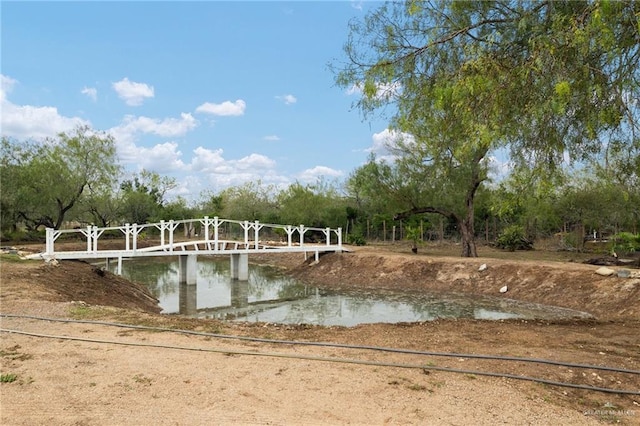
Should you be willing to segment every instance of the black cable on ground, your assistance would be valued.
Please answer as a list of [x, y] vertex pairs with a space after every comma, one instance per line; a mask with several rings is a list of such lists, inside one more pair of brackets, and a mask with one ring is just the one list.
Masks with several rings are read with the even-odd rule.
[[563, 387], [608, 393], [632, 395], [640, 395], [638, 391], [603, 388], [577, 384], [560, 382], [526, 376], [520, 376], [511, 374], [458, 369], [445, 367], [428, 366], [416, 364], [403, 364], [351, 359], [320, 357], [304, 355], [296, 355], [268, 352], [257, 352], [210, 348], [194, 348], [166, 345], [130, 342], [123, 342], [65, 336], [50, 335], [0, 328], [0, 332], [19, 334], [34, 337], [68, 340], [94, 343], [141, 347], [146, 347], [181, 350], [243, 355], [273, 357], [303, 360], [355, 364], [375, 366], [417, 369], [486, 376], [522, 380]]
[[547, 364], [575, 368], [591, 369], [621, 373], [640, 375], [640, 370], [625, 369], [613, 367], [584, 364], [571, 363], [544, 359], [493, 355], [423, 351], [362, 345], [356, 345], [326, 342], [294, 341], [219, 334], [161, 327], [157, 327], [98, 321], [51, 318], [23, 315], [0, 313], [0, 317], [29, 319], [56, 322], [88, 324], [154, 331], [172, 332], [191, 335], [265, 343], [310, 346], [330, 347], [347, 349], [368, 350], [416, 355], [443, 357], [449, 357], [492, 360]]

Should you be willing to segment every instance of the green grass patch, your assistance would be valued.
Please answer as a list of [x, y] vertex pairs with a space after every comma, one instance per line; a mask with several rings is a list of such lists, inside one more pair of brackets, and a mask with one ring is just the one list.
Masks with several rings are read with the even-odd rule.
[[2, 262], [13, 263], [28, 262], [32, 263], [37, 262], [42, 263], [42, 260], [26, 259], [21, 258], [19, 255], [15, 254], [6, 253], [2, 253], [1, 255], [0, 253], [0, 263]]
[[0, 374], [0, 383], [11, 383], [15, 381], [16, 381], [18, 376], [16, 374], [8, 373], [6, 374]]

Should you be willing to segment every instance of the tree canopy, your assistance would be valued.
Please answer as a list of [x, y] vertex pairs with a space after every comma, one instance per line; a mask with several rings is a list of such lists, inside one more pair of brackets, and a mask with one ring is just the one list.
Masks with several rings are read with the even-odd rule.
[[[426, 190], [416, 192], [406, 203], [400, 217], [423, 212], [439, 212], [456, 218], [462, 235], [464, 256], [475, 256], [473, 213], [475, 194], [488, 177], [489, 158], [502, 149], [510, 153], [513, 167], [532, 168], [542, 177], [549, 176], [565, 161], [589, 161], [598, 159], [610, 141], [624, 150], [638, 150], [640, 30], [640, 3], [599, 1], [439, 1], [389, 2], [368, 14], [364, 20], [351, 22], [349, 39], [345, 45], [346, 63], [334, 66], [338, 85], [362, 90], [356, 105], [367, 115], [391, 105], [390, 127], [406, 136], [393, 147], [398, 154], [397, 171], [402, 172], [404, 186], [416, 188], [428, 181]], [[457, 199], [457, 208], [441, 205], [442, 194], [447, 194], [446, 200]]]
[[42, 143], [33, 142], [22, 143], [4, 138], [2, 145], [2, 198], [3, 218], [15, 221], [23, 221], [29, 229], [34, 229], [41, 226], [59, 229], [70, 210], [77, 206], [78, 202], [92, 191], [97, 191], [102, 187], [111, 185], [119, 170], [114, 140], [110, 135], [100, 134], [83, 125], [69, 134], [60, 133], [57, 138], [47, 140]]

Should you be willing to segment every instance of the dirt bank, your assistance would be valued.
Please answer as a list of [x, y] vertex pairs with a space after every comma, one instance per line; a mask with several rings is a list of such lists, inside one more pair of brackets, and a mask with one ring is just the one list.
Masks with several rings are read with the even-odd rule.
[[[0, 308], [3, 332], [0, 353], [2, 375], [1, 425], [66, 424], [110, 425], [115, 424], [485, 424], [581, 425], [586, 424], [640, 424], [640, 395], [603, 392], [476, 374], [480, 372], [497, 372], [583, 386], [640, 392], [640, 375], [550, 364], [480, 359], [464, 355], [483, 354], [606, 366], [617, 369], [640, 370], [640, 283], [630, 279], [600, 277], [594, 273], [596, 267], [571, 263], [516, 261], [490, 258], [474, 259], [393, 253], [379, 248], [361, 248], [352, 253], [323, 256], [318, 264], [304, 263], [298, 255], [270, 259], [252, 256], [252, 260], [280, 264], [305, 282], [354, 288], [394, 288], [481, 293], [556, 305], [590, 312], [596, 319], [556, 321], [501, 321], [453, 320], [406, 324], [373, 324], [349, 328], [225, 323], [213, 320], [196, 320], [157, 314], [157, 305], [144, 288], [81, 262], [63, 262], [57, 266], [40, 263], [1, 260]], [[373, 346], [428, 352], [432, 355], [222, 339], [220, 335]], [[94, 323], [71, 323], [24, 318], [24, 315], [133, 324], [216, 334], [204, 335], [137, 330]], [[469, 371], [462, 374], [436, 370], [441, 367]], [[377, 365], [346, 363], [350, 359]], [[498, 292], [506, 284], [508, 293]]]
[[[595, 273], [597, 266], [563, 262], [535, 261], [515, 261], [490, 258], [465, 259], [450, 257], [413, 256], [394, 253], [382, 253], [378, 250], [364, 248], [354, 253], [326, 254], [318, 264], [311, 262], [293, 269], [294, 275], [306, 281], [325, 286], [334, 286], [346, 288], [386, 288], [396, 290], [407, 289], [425, 291], [435, 291], [490, 295], [568, 308], [587, 312], [602, 320], [621, 319], [640, 319], [640, 278], [605, 277]], [[499, 293], [503, 286], [507, 286], [507, 293]]]

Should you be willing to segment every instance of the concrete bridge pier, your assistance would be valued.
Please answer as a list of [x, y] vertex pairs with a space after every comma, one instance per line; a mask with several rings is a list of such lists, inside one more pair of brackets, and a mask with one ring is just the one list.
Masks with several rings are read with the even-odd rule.
[[248, 281], [249, 276], [248, 267], [248, 253], [240, 253], [236, 254], [230, 254], [230, 262], [231, 278], [243, 281]]
[[249, 285], [248, 280], [244, 281], [236, 280], [232, 280], [230, 285], [231, 307], [238, 308], [245, 308], [249, 306]]
[[193, 254], [187, 255], [179, 255], [179, 283], [192, 284], [196, 284], [197, 280], [197, 255]]
[[197, 315], [197, 286], [194, 284], [188, 284], [185, 282], [179, 282], [179, 313], [183, 315]]
[[[117, 257], [117, 262], [116, 275], [121, 276], [122, 276], [122, 256]], [[111, 267], [111, 263], [113, 259], [109, 258], [105, 258], [105, 269], [110, 272]]]

